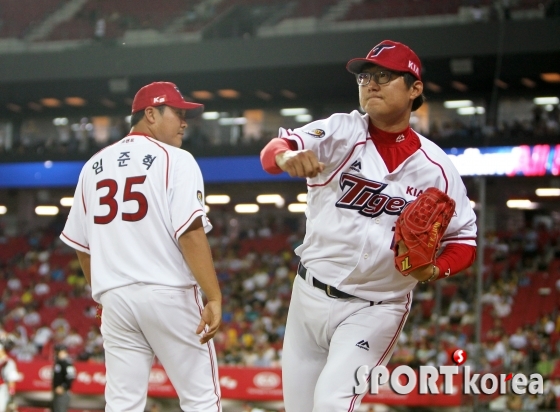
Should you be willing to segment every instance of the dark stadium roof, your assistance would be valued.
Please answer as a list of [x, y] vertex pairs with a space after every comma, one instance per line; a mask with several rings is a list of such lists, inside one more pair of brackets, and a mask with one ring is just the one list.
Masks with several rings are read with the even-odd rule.
[[[156, 79], [174, 81], [187, 96], [196, 90], [206, 90], [215, 94], [219, 89], [233, 89], [239, 92], [239, 99], [226, 99], [215, 95], [212, 100], [204, 101], [208, 110], [244, 109], [253, 107], [284, 106], [297, 97], [298, 104], [330, 102], [357, 102], [357, 91], [353, 78], [345, 69], [345, 64], [350, 58], [363, 56], [380, 40], [391, 38], [407, 43], [420, 55], [424, 66], [423, 77], [425, 84], [438, 92], [426, 90], [429, 98], [444, 99], [481, 96], [489, 100], [492, 92], [497, 64], [501, 64], [499, 95], [533, 96], [560, 92], [560, 83], [548, 83], [541, 79], [542, 73], [560, 72], [560, 25], [556, 19], [547, 20], [511, 21], [504, 23], [503, 56], [500, 63], [497, 55], [500, 32], [498, 23], [484, 23], [410, 29], [363, 31], [263, 38], [210, 40], [193, 43], [127, 47], [120, 44], [86, 46], [62, 52], [7, 53], [0, 55], [0, 116], [14, 116], [14, 111], [7, 108], [8, 104], [20, 106], [21, 113], [55, 115], [81, 111], [63, 103], [58, 109], [37, 106], [43, 98], [56, 98], [62, 101], [67, 97], [77, 96], [86, 100], [89, 113], [127, 112], [136, 89]], [[111, 91], [110, 79], [124, 79], [128, 87], [124, 92]]]

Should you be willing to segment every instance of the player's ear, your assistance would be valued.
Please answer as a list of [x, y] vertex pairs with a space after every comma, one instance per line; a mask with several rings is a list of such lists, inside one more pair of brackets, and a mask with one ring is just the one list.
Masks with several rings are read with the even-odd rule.
[[423, 84], [421, 81], [417, 80], [412, 84], [411, 90], [410, 88], [411, 94], [411, 100], [413, 100], [417, 98], [418, 96], [422, 95], [423, 91]]
[[150, 106], [144, 110], [144, 117], [149, 124], [154, 124], [156, 121], [156, 113], [154, 113], [158, 110], [154, 107]]

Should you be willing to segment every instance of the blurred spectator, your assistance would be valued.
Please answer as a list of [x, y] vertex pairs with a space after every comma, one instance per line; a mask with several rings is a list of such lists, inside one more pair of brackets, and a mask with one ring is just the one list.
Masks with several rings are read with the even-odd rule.
[[48, 344], [53, 336], [52, 330], [47, 326], [40, 326], [35, 332], [32, 338], [33, 343], [36, 347], [38, 352], [41, 352], [44, 346]]
[[95, 318], [97, 315], [97, 309], [96, 307], [92, 305], [89, 305], [85, 308], [83, 313], [86, 318]]
[[88, 332], [86, 338], [86, 342], [84, 346], [84, 351], [90, 355], [95, 354], [98, 349], [102, 347], [103, 343], [103, 339], [99, 329], [97, 326], [93, 325]]
[[30, 285], [22, 294], [20, 299], [22, 304], [26, 306], [30, 305], [34, 300], [34, 285]]
[[7, 283], [7, 288], [12, 291], [18, 291], [22, 289], [22, 284], [20, 280], [15, 275], [11, 275]]
[[468, 304], [462, 299], [458, 296], [455, 296], [452, 301], [448, 309], [448, 315], [450, 324], [457, 324], [461, 323], [462, 318], [469, 309]]
[[557, 404], [556, 397], [555, 393], [551, 390], [547, 392], [546, 391], [544, 397], [541, 398], [539, 402], [538, 409], [541, 410], [547, 410], [552, 411], [557, 410]]
[[65, 280], [65, 278], [64, 271], [59, 267], [55, 267], [51, 272], [51, 280], [55, 282], [61, 282]]
[[552, 378], [548, 380], [545, 380], [545, 392], [549, 392], [550, 391], [554, 393], [556, 398], [560, 397], [560, 377], [556, 376], [552, 376]]
[[256, 352], [251, 364], [248, 363], [249, 366], [262, 367], [270, 367], [274, 356], [274, 349], [272, 352], [268, 352], [266, 347], [263, 345], [258, 345], [256, 348]]
[[26, 310], [24, 306], [25, 305], [19, 304], [13, 309], [5, 316], [5, 320], [10, 320], [16, 322], [21, 322], [26, 313]]
[[518, 327], [515, 333], [510, 336], [509, 341], [510, 344], [513, 349], [519, 350], [523, 350], [527, 345], [527, 338], [525, 333], [524, 332], [522, 327]]
[[56, 307], [57, 308], [64, 309], [68, 306], [69, 302], [69, 299], [67, 295], [64, 291], [61, 291], [56, 294], [52, 300], [52, 306]]
[[67, 278], [67, 282], [72, 288], [72, 293], [74, 297], [79, 297], [83, 296], [86, 289], [87, 282], [81, 269], [76, 271], [75, 271]]
[[461, 325], [467, 325], [474, 324], [476, 321], [476, 317], [475, 313], [471, 310], [466, 312], [461, 319]]
[[24, 316], [22, 320], [22, 323], [27, 326], [32, 327], [39, 326], [41, 323], [41, 317], [40, 315], [35, 308], [32, 305], [28, 307], [28, 311], [27, 312]]
[[275, 291], [274, 287], [268, 295], [268, 297], [266, 300], [265, 307], [268, 312], [274, 315], [278, 313], [278, 311], [282, 306], [282, 301], [279, 297], [275, 292]]
[[539, 402], [540, 404], [539, 398], [535, 395], [528, 393], [523, 397], [522, 406], [522, 410], [527, 411], [531, 411], [538, 410], [539, 408]]
[[489, 290], [482, 295], [481, 300], [482, 304], [489, 304], [493, 305], [497, 302], [498, 302], [500, 296], [497, 289], [496, 285], [491, 285]]
[[549, 315], [543, 315], [539, 320], [537, 324], [536, 325], [536, 332], [543, 336], [550, 336], [554, 331], [556, 326], [554, 322], [552, 320]]
[[511, 410], [513, 411], [518, 410], [522, 410], [524, 405], [523, 404], [523, 400], [521, 396], [513, 394], [509, 394], [511, 395], [508, 395], [507, 406], [507, 410]]
[[15, 356], [16, 360], [23, 362], [28, 362], [32, 361], [38, 352], [36, 347], [33, 343], [29, 341], [26, 334], [22, 330], [18, 328], [14, 333], [14, 347], [10, 353]]
[[427, 340], [422, 340], [419, 345], [418, 349], [416, 351], [415, 355], [420, 365], [434, 365], [433, 361], [435, 357], [437, 352], [435, 348], [428, 344]]
[[239, 346], [235, 345], [234, 345], [230, 347], [231, 348], [225, 350], [224, 353], [223, 360], [224, 364], [230, 365], [234, 365], [241, 364], [243, 361], [243, 357], [240, 350]]
[[505, 357], [505, 350], [504, 344], [500, 341], [495, 341], [493, 342], [489, 342], [483, 343], [484, 350], [485, 356], [488, 362], [492, 365], [496, 365], [502, 363]]
[[543, 352], [544, 353], [540, 353], [540, 359], [537, 363], [535, 367], [536, 371], [540, 374], [546, 379], [549, 378], [554, 370], [555, 363], [549, 357], [547, 353]]
[[64, 316], [64, 312], [60, 312], [55, 319], [51, 322], [50, 327], [54, 333], [54, 337], [57, 343], [61, 342], [67, 335], [70, 329], [70, 325]]
[[62, 340], [62, 344], [68, 348], [68, 350], [72, 352], [83, 345], [83, 339], [81, 335], [79, 333], [76, 328], [72, 328], [69, 334]]
[[34, 294], [37, 296], [44, 296], [49, 294], [50, 292], [50, 286], [43, 280], [41, 280], [35, 285], [34, 290]]
[[511, 311], [512, 302], [512, 298], [508, 296], [503, 292], [499, 296], [498, 300], [494, 304], [494, 311], [496, 316], [500, 318], [504, 318], [510, 315]]
[[[50, 265], [48, 261], [47, 261], [40, 263], [38, 268], [37, 271], [38, 275], [43, 277], [48, 275], [50, 272]], [[42, 253], [39, 255], [39, 259], [46, 254]], [[48, 255], [47, 253], [47, 257], [48, 259]]]

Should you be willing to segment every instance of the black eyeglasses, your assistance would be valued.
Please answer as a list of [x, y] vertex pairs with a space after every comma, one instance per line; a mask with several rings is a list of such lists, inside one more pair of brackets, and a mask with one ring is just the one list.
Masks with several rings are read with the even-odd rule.
[[365, 72], [356, 74], [356, 80], [359, 86], [363, 86], [368, 85], [372, 79], [379, 85], [386, 84], [398, 77], [403, 75], [400, 73], [389, 71], [379, 71], [374, 73]]

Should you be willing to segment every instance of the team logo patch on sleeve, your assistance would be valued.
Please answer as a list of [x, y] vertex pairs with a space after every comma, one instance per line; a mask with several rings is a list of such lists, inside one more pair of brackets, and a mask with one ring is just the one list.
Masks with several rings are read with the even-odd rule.
[[199, 191], [201, 190], [197, 191], [197, 198], [199, 202], [202, 205], [200, 206], [204, 206], [203, 200], [203, 196], [201, 191]]
[[325, 131], [321, 129], [312, 129], [314, 130], [306, 131], [304, 132], [316, 138], [323, 138], [325, 135]]

